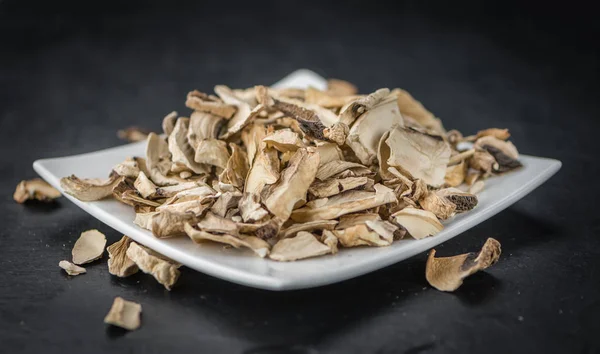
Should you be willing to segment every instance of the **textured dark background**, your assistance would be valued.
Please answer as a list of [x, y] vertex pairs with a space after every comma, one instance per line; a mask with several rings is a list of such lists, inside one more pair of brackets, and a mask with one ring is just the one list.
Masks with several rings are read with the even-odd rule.
[[[0, 211], [0, 353], [142, 352], [271, 353], [406, 353], [525, 352], [588, 353], [599, 352], [600, 278], [599, 224], [596, 209], [598, 193], [598, 23], [592, 10], [571, 2], [556, 7], [516, 2], [415, 2], [403, 3], [349, 2], [326, 5], [317, 2], [289, 1], [206, 4], [199, 3], [128, 1], [110, 2], [0, 1], [0, 181], [3, 189]], [[184, 268], [179, 286], [169, 293], [144, 274], [118, 280], [108, 274], [105, 259], [87, 267], [88, 274], [69, 279], [57, 266], [59, 260], [69, 258], [72, 245], [81, 231], [95, 227], [106, 233], [111, 243], [121, 236], [64, 199], [53, 205], [12, 203], [12, 190], [20, 179], [35, 177], [31, 164], [35, 159], [88, 152], [121, 144], [114, 132], [133, 124], [158, 130], [162, 116], [174, 109], [185, 111], [184, 96], [192, 88], [207, 91], [220, 82], [236, 87], [273, 83], [294, 69], [306, 67], [324, 76], [349, 79], [365, 92], [384, 86], [406, 88], [444, 120], [446, 126], [470, 133], [485, 127], [508, 127], [521, 153], [562, 159], [564, 168], [546, 184], [507, 210], [438, 248], [440, 256], [476, 250], [488, 236], [500, 239], [504, 252], [498, 265], [467, 280], [460, 290], [450, 295], [429, 288], [424, 277], [425, 254], [368, 275], [338, 284], [310, 290], [278, 293], [241, 287]], [[108, 328], [101, 322], [115, 295], [143, 304], [143, 327], [131, 334]]]

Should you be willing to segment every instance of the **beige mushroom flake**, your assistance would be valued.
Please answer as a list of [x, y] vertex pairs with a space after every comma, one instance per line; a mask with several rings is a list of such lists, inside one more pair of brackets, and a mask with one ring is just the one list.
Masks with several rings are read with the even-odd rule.
[[498, 261], [501, 253], [501, 246], [499, 242], [492, 238], [488, 238], [479, 253], [470, 253], [449, 257], [435, 257], [436, 251], [432, 249], [429, 255], [426, 266], [426, 277], [429, 284], [441, 291], [454, 291], [462, 285], [463, 279], [478, 271], [486, 269]]
[[120, 277], [126, 277], [138, 272], [138, 267], [127, 255], [127, 250], [132, 242], [132, 240], [127, 236], [123, 236], [120, 240], [107, 247], [108, 255], [109, 253], [108, 268], [110, 274]]
[[86, 269], [82, 267], [76, 265], [66, 260], [63, 260], [59, 262], [59, 267], [63, 269], [68, 275], [75, 276], [81, 274], [86, 273]]
[[135, 330], [140, 327], [141, 322], [140, 320], [140, 316], [142, 309], [141, 305], [134, 302], [124, 300], [120, 297], [116, 297], [109, 312], [104, 319], [105, 323], [123, 328], [129, 330]]
[[[224, 245], [230, 255], [268, 257], [275, 261], [287, 261], [332, 254], [349, 247], [386, 247], [408, 235], [416, 239], [433, 236], [443, 230], [442, 222], [478, 207], [477, 194], [487, 180], [521, 166], [517, 149], [509, 140], [509, 129], [497, 128], [481, 129], [471, 136], [456, 130], [446, 131], [438, 118], [405, 90], [381, 88], [363, 95], [349, 82], [331, 79], [325, 88], [282, 88], [257, 85], [247, 88], [233, 89], [221, 84], [214, 87], [214, 94], [190, 91], [184, 103], [190, 110], [181, 115], [174, 111], [162, 118], [162, 136], [152, 132], [147, 135], [145, 156], [129, 157], [108, 170], [109, 179], [81, 179], [74, 176], [63, 178], [60, 183], [65, 192], [83, 201], [94, 201], [109, 197], [134, 208], [134, 225], [160, 239], [186, 237], [204, 247], [215, 243]], [[139, 269], [153, 276], [169, 290], [179, 277], [178, 264], [125, 237], [108, 248], [110, 274], [126, 276]], [[59, 196], [59, 192], [38, 180], [20, 183], [13, 198], [20, 202], [29, 199], [51, 199]], [[87, 262], [101, 257], [105, 238], [88, 240], [82, 236], [75, 248], [84, 248], [73, 261]], [[230, 247], [252, 250], [243, 254]], [[186, 242], [178, 239], [154, 242]]]
[[149, 249], [134, 242], [131, 242], [125, 254], [145, 273], [150, 274], [161, 284], [168, 290], [170, 290], [180, 276], [179, 265], [165, 257]]
[[56, 189], [51, 186], [46, 182], [38, 178], [21, 182], [17, 186], [15, 191], [13, 195], [13, 199], [18, 203], [23, 203], [28, 200], [32, 200], [33, 199], [47, 202], [55, 199], [61, 196], [60, 192]]
[[89, 263], [102, 257], [106, 243], [106, 236], [97, 230], [89, 230], [82, 233], [77, 241], [76, 241], [72, 250], [73, 262], [78, 265]]

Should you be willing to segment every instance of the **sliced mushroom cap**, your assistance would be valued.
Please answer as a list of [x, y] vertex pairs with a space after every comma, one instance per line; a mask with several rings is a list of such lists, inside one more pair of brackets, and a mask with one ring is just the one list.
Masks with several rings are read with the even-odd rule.
[[320, 158], [320, 166], [332, 161], [337, 160], [343, 160], [343, 154], [341, 150], [335, 143], [325, 142], [317, 142], [316, 150], [319, 154]]
[[189, 144], [188, 139], [189, 118], [179, 118], [176, 123], [173, 131], [168, 138], [168, 148], [171, 154], [171, 158], [172, 164], [170, 169], [174, 172], [179, 172], [188, 170], [198, 174], [210, 173], [210, 169], [206, 166], [195, 161], [195, 152], [191, 145]]
[[403, 127], [403, 120], [397, 105], [395, 96], [390, 95], [379, 103], [368, 110], [359, 117], [350, 129], [346, 142], [354, 152], [360, 161], [366, 165], [372, 165], [376, 161], [379, 142], [383, 134], [391, 129], [395, 126]]
[[134, 302], [124, 300], [120, 297], [116, 297], [110, 310], [104, 319], [105, 323], [123, 328], [127, 330], [135, 330], [140, 327], [141, 322], [140, 319], [140, 314], [142, 310], [141, 305]]
[[156, 193], [158, 187], [143, 173], [145, 172], [140, 172], [137, 178], [134, 183], [135, 188], [139, 192], [142, 197], [147, 198], [152, 195]]
[[210, 210], [217, 215], [223, 217], [226, 215], [227, 211], [238, 206], [240, 200], [243, 195], [239, 192], [225, 192], [220, 195], [212, 206]]
[[61, 196], [61, 193], [56, 189], [43, 180], [38, 178], [33, 179], [25, 181], [21, 181], [17, 186], [13, 195], [13, 199], [18, 203], [23, 203], [27, 200], [35, 199], [41, 201], [50, 201], [55, 199]]
[[477, 133], [476, 138], [477, 139], [487, 136], [492, 136], [496, 138], [497, 139], [503, 140], [507, 140], [511, 135], [508, 130], [509, 129], [491, 128], [487, 128], [489, 129], [482, 130]]
[[246, 152], [241, 149], [238, 145], [231, 143], [230, 147], [232, 151], [230, 158], [227, 162], [226, 167], [219, 177], [219, 181], [222, 183], [230, 184], [237, 188], [243, 188], [245, 181], [249, 168], [247, 156]]
[[145, 274], [150, 274], [169, 291], [172, 287], [176, 282], [180, 275], [180, 271], [177, 269], [181, 266], [175, 263], [171, 260], [149, 249], [134, 242], [131, 242], [127, 250], [126, 254]]
[[265, 205], [271, 213], [281, 220], [287, 220], [290, 216], [293, 209], [297, 206], [300, 201], [305, 201], [307, 192], [309, 187], [314, 180], [319, 166], [319, 155], [314, 148], [302, 148], [298, 149], [290, 161], [287, 168], [282, 171], [279, 181], [273, 185], [268, 195], [264, 200]]
[[262, 258], [266, 257], [269, 253], [270, 245], [265, 241], [253, 236], [237, 237], [227, 234], [219, 234], [219, 235], [195, 229], [190, 223], [186, 223], [184, 227], [187, 234], [195, 243], [200, 243], [210, 241], [226, 244], [238, 248], [242, 247], [249, 248]]
[[381, 217], [376, 213], [358, 213], [354, 214], [349, 214], [341, 216], [338, 224], [335, 229], [345, 229], [354, 226], [364, 224], [368, 221], [374, 221], [381, 220]]
[[136, 178], [140, 172], [140, 168], [139, 168], [138, 163], [134, 158], [128, 157], [127, 159], [120, 163], [114, 166], [112, 170], [120, 176]]
[[443, 225], [438, 220], [436, 216], [432, 212], [414, 208], [407, 207], [395, 213], [392, 216], [395, 222], [405, 228], [412, 237], [416, 239], [421, 239], [426, 237], [435, 235], [443, 229]]
[[324, 129], [323, 132], [324, 137], [330, 141], [334, 142], [340, 146], [344, 145], [350, 132], [349, 127], [344, 123], [338, 122]]
[[364, 189], [365, 186], [371, 182], [371, 186], [374, 181], [366, 177], [349, 177], [345, 178], [332, 178], [322, 181], [315, 180], [309, 188], [309, 192], [313, 195], [319, 198], [324, 198], [339, 194], [345, 191], [355, 189]]
[[342, 246], [346, 247], [369, 246], [379, 246], [377, 247], [389, 246], [393, 241], [393, 235], [388, 238], [389, 234], [385, 233], [383, 235], [371, 229], [366, 224], [361, 224], [342, 229], [337, 229], [332, 231], [338, 239]]
[[325, 254], [332, 253], [332, 249], [328, 246], [322, 243], [311, 233], [304, 231], [300, 231], [294, 238], [286, 238], [279, 241], [274, 245], [268, 258], [278, 261], [291, 261], [324, 255]]
[[354, 123], [357, 118], [367, 111], [379, 104], [385, 99], [389, 96], [390, 92], [388, 88], [382, 88], [368, 95], [363, 97], [359, 97], [355, 100], [350, 102], [344, 107], [341, 110], [339, 117], [340, 122], [350, 126]]
[[320, 241], [331, 249], [331, 254], [336, 254], [338, 251], [338, 239], [333, 232], [327, 229], [324, 229], [320, 238]]
[[241, 138], [245, 146], [248, 157], [249, 165], [252, 166], [256, 155], [261, 148], [262, 140], [265, 136], [266, 138], [267, 131], [264, 126], [257, 124], [252, 124], [242, 131]]
[[395, 237], [395, 233], [398, 231], [399, 227], [395, 225], [388, 221], [378, 220], [366, 220], [365, 225], [371, 230], [379, 234], [381, 238], [387, 242], [392, 243]]
[[478, 199], [476, 195], [470, 193], [464, 192], [456, 188], [448, 188], [439, 190], [434, 194], [448, 200], [455, 205], [457, 213], [464, 212], [468, 211], [474, 208], [478, 203]]
[[75, 276], [77, 275], [86, 273], [86, 269], [82, 267], [76, 265], [66, 260], [63, 260], [59, 262], [59, 267], [63, 269], [68, 275]]
[[347, 81], [338, 79], [327, 79], [327, 93], [334, 95], [343, 96], [354, 95], [358, 93], [357, 87], [351, 83]]
[[445, 220], [449, 218], [454, 215], [455, 211], [457, 211], [457, 205], [456, 205], [448, 199], [443, 197], [436, 193], [430, 192], [425, 195], [418, 200], [419, 204], [423, 209], [434, 213], [437, 218], [441, 220]]
[[401, 114], [410, 117], [427, 129], [437, 132], [439, 134], [443, 134], [445, 131], [440, 120], [437, 118], [418, 101], [411, 96], [407, 91], [400, 89], [395, 89], [391, 92], [397, 96], [397, 101]]
[[493, 136], [484, 136], [476, 141], [474, 145], [477, 148], [483, 149], [493, 156], [498, 165], [497, 172], [505, 172], [523, 166], [518, 160], [519, 155], [515, 146], [511, 142], [498, 139]]
[[95, 201], [100, 200], [111, 195], [114, 186], [121, 182], [124, 177], [121, 177], [117, 175], [113, 175], [109, 178], [105, 180], [93, 179], [81, 179], [73, 175], [67, 177], [61, 178], [60, 182], [61, 186], [66, 193], [73, 196], [79, 200], [84, 201]]
[[151, 221], [151, 231], [155, 237], [162, 238], [172, 237], [182, 235], [185, 233], [183, 226], [185, 222], [194, 223], [197, 219], [196, 215], [193, 211], [189, 212], [172, 211], [167, 209], [164, 209], [152, 216]]
[[94, 229], [83, 232], [75, 243], [72, 251], [73, 263], [79, 265], [89, 263], [102, 257], [106, 243], [106, 236], [97, 230]]
[[444, 183], [444, 179], [451, 152], [449, 145], [440, 137], [424, 134], [413, 129], [407, 128], [397, 127], [391, 131], [386, 143], [390, 149], [390, 156], [387, 163], [391, 166], [395, 167], [415, 178], [421, 179], [429, 185], [438, 186]]
[[299, 222], [305, 222], [315, 220], [330, 219], [334, 219], [342, 215], [372, 208], [397, 201], [394, 193], [391, 189], [379, 184], [374, 185], [375, 192], [361, 191], [348, 191], [330, 198], [317, 199], [307, 203], [304, 207], [294, 210], [291, 215], [292, 220]]
[[268, 134], [262, 141], [265, 143], [268, 148], [272, 147], [281, 152], [295, 151], [306, 146], [300, 138], [298, 134], [288, 129], [281, 129]]
[[158, 213], [159, 212], [153, 211], [152, 212], [138, 213], [137, 212], [134, 220], [134, 224], [140, 227], [150, 231], [152, 230], [152, 217]]
[[464, 160], [459, 163], [446, 168], [446, 173], [444, 179], [445, 183], [449, 186], [454, 187], [458, 186], [463, 183], [466, 176], [467, 169], [467, 165]]
[[117, 133], [117, 135], [120, 139], [131, 142], [136, 142], [146, 140], [149, 133], [147, 130], [134, 126], [132, 126], [125, 129], [119, 130]]
[[188, 93], [186, 101], [186, 106], [197, 111], [204, 112], [216, 115], [224, 118], [229, 119], [233, 117], [237, 110], [236, 106], [233, 104], [228, 104], [220, 100], [213, 96], [208, 95], [204, 93], [195, 90]]
[[355, 176], [363, 176], [372, 174], [372, 171], [363, 165], [356, 163], [348, 161], [340, 160], [334, 160], [325, 164], [320, 165], [317, 173], [316, 178], [322, 181], [324, 181], [341, 173], [345, 171], [352, 171]]
[[176, 120], [177, 120], [178, 114], [176, 111], [172, 111], [164, 117], [162, 123], [162, 127], [163, 131], [166, 136], [170, 135], [174, 128]]
[[327, 230], [333, 230], [339, 221], [333, 220], [315, 220], [309, 222], [291, 224], [286, 228], [280, 231], [280, 238], [287, 238], [295, 236], [298, 232], [303, 231], [312, 232], [310, 231]]
[[264, 209], [262, 205], [259, 201], [261, 197], [257, 194], [251, 193], [245, 193], [240, 200], [239, 205], [239, 211], [244, 222], [255, 222], [264, 219], [269, 214], [267, 210]]
[[[177, 184], [179, 182], [175, 179], [167, 177], [167, 175], [171, 167], [171, 155], [168, 144], [166, 141], [154, 133], [150, 133], [147, 141], [145, 165], [146, 169], [145, 173], [154, 183], [160, 186]], [[143, 170], [143, 166], [138, 162], [140, 169]]]
[[305, 91], [305, 102], [318, 105], [322, 107], [329, 108], [341, 108], [349, 102], [359, 98], [354, 95], [339, 95], [325, 91], [323, 91], [310, 87]]
[[233, 105], [237, 108], [237, 110], [233, 117], [227, 122], [227, 131], [219, 138], [223, 139], [227, 139], [242, 130], [247, 125], [257, 116], [259, 112], [263, 110], [265, 106], [259, 105], [252, 109], [250, 105], [236, 96], [234, 92], [226, 86], [222, 85], [217, 85], [214, 90], [225, 103]]
[[276, 109], [297, 120], [303, 132], [310, 137], [321, 140], [327, 140], [323, 134], [323, 131], [326, 127], [321, 120], [321, 118], [313, 111], [295, 104], [274, 99], [273, 107]]
[[132, 241], [128, 236], [123, 236], [120, 240], [107, 247], [108, 255], [109, 253], [108, 268], [110, 274], [120, 277], [126, 277], [138, 272], [138, 267], [126, 254], [128, 248]]
[[488, 238], [479, 253], [470, 253], [449, 257], [435, 257], [436, 252], [433, 248], [430, 252], [426, 265], [426, 278], [430, 285], [441, 291], [454, 291], [462, 285], [463, 279], [480, 270], [486, 269], [497, 262], [501, 253], [501, 246], [499, 242], [492, 238]]

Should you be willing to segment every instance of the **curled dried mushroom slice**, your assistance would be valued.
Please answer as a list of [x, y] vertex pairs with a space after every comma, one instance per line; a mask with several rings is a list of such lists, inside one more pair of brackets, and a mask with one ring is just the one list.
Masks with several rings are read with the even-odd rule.
[[23, 203], [28, 200], [32, 200], [33, 199], [46, 202], [51, 201], [61, 196], [61, 193], [56, 189], [43, 180], [38, 178], [30, 180], [24, 180], [20, 182], [17, 186], [13, 195], [13, 199], [18, 203]]
[[468, 211], [472, 209], [478, 204], [478, 200], [477, 196], [471, 193], [464, 192], [456, 188], [446, 188], [438, 191], [435, 194], [449, 201], [455, 205], [455, 209], [457, 213], [464, 212]]
[[358, 94], [358, 90], [356, 86], [349, 82], [344, 80], [336, 79], [327, 79], [327, 92], [332, 95], [345, 96]]
[[132, 126], [125, 129], [117, 131], [117, 135], [120, 139], [131, 142], [137, 142], [145, 140], [150, 132], [146, 130], [136, 126]]
[[209, 113], [228, 119], [233, 117], [237, 110], [236, 106], [232, 104], [228, 104], [211, 95], [208, 95], [204, 93], [195, 90], [188, 93], [185, 105], [189, 108], [193, 109], [197, 111]]
[[138, 161], [132, 157], [128, 157], [127, 159], [113, 167], [112, 171], [120, 176], [128, 177], [133, 178], [137, 178], [139, 173], [140, 173], [140, 169], [138, 165]]
[[116, 297], [108, 313], [104, 319], [105, 323], [123, 328], [127, 330], [135, 330], [141, 326], [140, 316], [142, 309], [141, 305], [135, 302], [127, 301], [120, 297]]
[[120, 240], [107, 247], [107, 251], [109, 255], [108, 264], [108, 269], [110, 274], [120, 277], [126, 277], [138, 272], [138, 266], [128, 257], [126, 253], [132, 241], [129, 237], [124, 235]]
[[438, 193], [430, 192], [424, 196], [419, 199], [419, 204], [423, 209], [431, 212], [435, 214], [438, 219], [443, 220], [447, 219], [454, 215], [455, 211], [458, 211], [457, 205], [456, 205], [451, 201], [447, 198], [442, 197]]
[[89, 263], [102, 257], [106, 243], [106, 236], [97, 230], [94, 229], [83, 232], [75, 243], [72, 251], [73, 263], [79, 265]]
[[329, 246], [320, 242], [313, 234], [305, 231], [300, 231], [294, 238], [286, 238], [279, 241], [274, 245], [268, 258], [278, 261], [293, 261], [322, 255], [332, 253], [332, 248]]
[[151, 216], [151, 230], [154, 236], [161, 238], [165, 238], [183, 235], [185, 232], [183, 226], [185, 222], [194, 222], [197, 218], [194, 212], [185, 212], [173, 211], [166, 209], [164, 209]]
[[436, 252], [435, 249], [431, 249], [426, 265], [426, 278], [430, 285], [441, 291], [454, 291], [462, 285], [463, 279], [478, 271], [486, 269], [498, 261], [501, 253], [501, 246], [499, 242], [492, 238], [488, 238], [479, 253], [470, 253], [449, 257], [435, 257]]
[[389, 165], [397, 168], [415, 178], [421, 179], [429, 185], [435, 186], [439, 186], [443, 184], [445, 175], [451, 152], [449, 145], [441, 137], [425, 134], [410, 128], [405, 128], [397, 127], [391, 131], [386, 143], [390, 149], [390, 156], [387, 162]]
[[175, 263], [167, 258], [149, 249], [134, 242], [131, 242], [125, 254], [145, 273], [150, 274], [169, 291], [172, 287], [176, 282], [180, 275], [180, 271], [178, 269], [180, 265]]
[[446, 168], [446, 173], [444, 179], [445, 184], [451, 187], [456, 187], [463, 183], [466, 177], [467, 169], [467, 165], [464, 160], [459, 163]]
[[82, 267], [76, 265], [66, 260], [63, 260], [59, 262], [59, 267], [63, 269], [68, 275], [75, 276], [77, 275], [86, 273], [86, 269]]
[[165, 135], [170, 135], [174, 128], [176, 120], [177, 120], [178, 114], [176, 111], [172, 111], [172, 112], [166, 115], [163, 119], [162, 124], [162, 128]]
[[436, 216], [432, 212], [424, 210], [408, 207], [407, 207], [395, 213], [392, 216], [395, 222], [404, 228], [414, 239], [421, 239], [426, 237], [435, 235], [443, 229], [443, 225], [438, 220]]
[[298, 223], [292, 224], [288, 226], [280, 232], [280, 238], [287, 238], [295, 236], [298, 232], [303, 231], [311, 232], [321, 230], [333, 230], [338, 223], [338, 221], [332, 220], [315, 220], [310, 222]]
[[341, 179], [334, 178], [328, 179], [324, 181], [317, 181], [313, 182], [309, 188], [309, 192], [313, 195], [319, 198], [329, 197], [335, 195], [336, 195], [348, 190], [364, 188], [367, 184], [371, 183], [371, 185], [374, 181], [366, 177], [349, 177], [345, 178], [339, 178]]
[[105, 180], [93, 179], [81, 179], [73, 175], [67, 177], [61, 178], [60, 182], [61, 186], [66, 193], [73, 196], [79, 200], [84, 201], [95, 201], [100, 200], [112, 195], [113, 187], [121, 181], [123, 177], [117, 175], [113, 175], [109, 178]]
[[415, 120], [420, 125], [439, 134], [443, 134], [445, 131], [439, 118], [437, 118], [418, 101], [411, 96], [407, 91], [400, 89], [395, 89], [391, 92], [397, 96], [397, 103], [402, 114]]
[[269, 253], [270, 245], [265, 241], [257, 237], [251, 236], [243, 236], [237, 237], [227, 234], [215, 234], [195, 229], [191, 224], [187, 223], [184, 226], [187, 235], [196, 243], [201, 243], [207, 241], [211, 241], [226, 244], [238, 248], [242, 247], [249, 248], [262, 258], [266, 257]]

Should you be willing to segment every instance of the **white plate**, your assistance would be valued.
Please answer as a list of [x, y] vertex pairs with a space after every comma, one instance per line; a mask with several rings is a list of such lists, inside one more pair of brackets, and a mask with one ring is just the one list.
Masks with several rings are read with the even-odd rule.
[[[64, 195], [90, 214], [111, 227], [139, 242], [195, 270], [236, 283], [253, 287], [272, 290], [286, 290], [316, 287], [341, 281], [374, 271], [421, 253], [484, 221], [522, 198], [549, 178], [561, 168], [561, 161], [522, 155], [520, 159], [524, 167], [502, 176], [489, 179], [479, 198], [479, 204], [474, 210], [445, 222], [445, 229], [435, 236], [419, 240], [401, 240], [393, 243], [390, 247], [376, 248], [372, 247], [344, 249], [337, 254], [294, 262], [277, 262], [257, 257], [248, 250], [227, 249], [217, 245], [197, 245], [185, 237], [173, 239], [157, 239], [148, 231], [133, 225], [134, 213], [133, 208], [113, 200], [107, 200], [95, 202], [82, 202], [68, 195]], [[35, 161], [33, 166], [36, 172], [52, 185], [62, 191], [59, 184], [59, 178], [73, 174], [82, 177], [105, 177], [113, 166], [130, 156], [144, 156], [145, 141], [80, 155]], [[305, 88], [309, 86], [324, 88], [325, 80], [311, 71], [299, 69], [275, 85], [282, 87], [292, 87]]]

